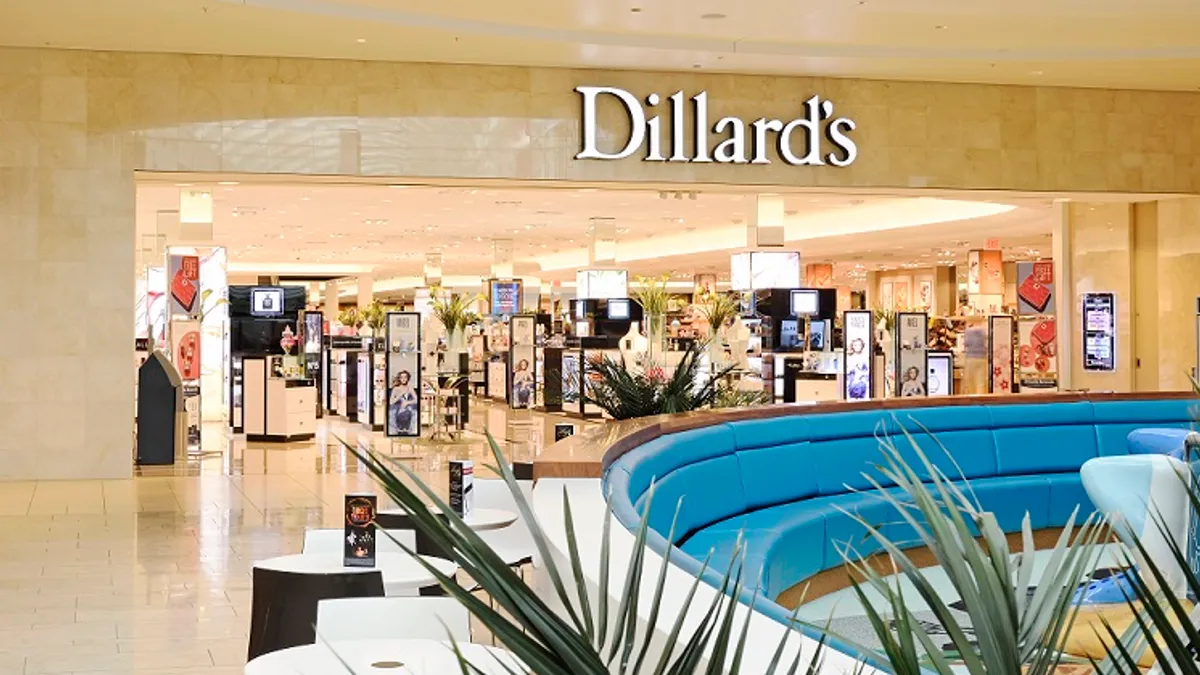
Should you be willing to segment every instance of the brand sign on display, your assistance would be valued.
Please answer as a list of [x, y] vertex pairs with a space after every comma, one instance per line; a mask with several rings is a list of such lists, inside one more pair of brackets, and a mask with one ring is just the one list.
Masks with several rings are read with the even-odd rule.
[[[790, 120], [761, 117], [749, 122], [737, 117], [725, 116], [713, 122], [710, 118], [708, 92], [702, 91], [687, 98], [682, 90], [665, 97], [653, 92], [642, 99], [621, 88], [598, 86], [580, 86], [575, 88], [582, 98], [582, 130], [581, 149], [575, 159], [614, 160], [626, 159], [645, 147], [644, 161], [664, 161], [686, 163], [772, 164], [769, 149], [774, 146], [776, 155], [784, 163], [797, 166], [850, 166], [858, 155], [857, 144], [847, 135], [857, 127], [852, 119], [834, 116], [834, 104], [815, 95], [806, 100], [799, 115]], [[598, 107], [619, 104], [630, 125], [625, 140], [617, 139], [616, 148], [600, 149], [602, 135], [598, 122]], [[688, 116], [694, 133], [692, 140], [685, 139]], [[669, 136], [664, 143], [663, 134], [668, 128]], [[659, 112], [667, 112], [667, 120], [661, 118]]]
[[844, 400], [870, 400], [872, 396], [873, 317], [871, 311], [846, 311], [843, 315], [845, 338], [843, 362], [844, 374]]

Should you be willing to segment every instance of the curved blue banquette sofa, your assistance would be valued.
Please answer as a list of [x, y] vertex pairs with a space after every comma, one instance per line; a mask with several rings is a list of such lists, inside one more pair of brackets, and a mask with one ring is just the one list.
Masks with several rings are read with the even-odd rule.
[[[1194, 395], [1160, 394], [1153, 399], [1131, 395], [1051, 395], [967, 398], [889, 409], [884, 402], [871, 409], [840, 404], [779, 408], [723, 415], [718, 413], [680, 419], [675, 431], [665, 424], [662, 433], [606, 459], [604, 482], [615, 518], [633, 532], [639, 527], [649, 487], [656, 486], [648, 517], [650, 546], [661, 553], [673, 545], [672, 562], [697, 575], [710, 551], [714, 558], [702, 577], [718, 587], [731, 558], [740, 532], [745, 540], [744, 584], [769, 600], [822, 571], [841, 566], [847, 542], [863, 557], [880, 549], [846, 511], [856, 513], [897, 544], [917, 545], [915, 534], [875, 492], [865, 474], [888, 486], [874, 466], [882, 460], [879, 435], [888, 435], [915, 470], [921, 466], [903, 431], [911, 433], [931, 462], [952, 479], [965, 478], [983, 509], [994, 512], [1005, 532], [1018, 532], [1027, 511], [1034, 529], [1063, 527], [1077, 506], [1080, 520], [1095, 511], [1080, 482], [1079, 467], [1090, 458], [1130, 453], [1127, 436], [1140, 428], [1188, 428], [1191, 424]], [[755, 607], [784, 622], [791, 612], [760, 597]], [[666, 540], [679, 504], [674, 540]]]

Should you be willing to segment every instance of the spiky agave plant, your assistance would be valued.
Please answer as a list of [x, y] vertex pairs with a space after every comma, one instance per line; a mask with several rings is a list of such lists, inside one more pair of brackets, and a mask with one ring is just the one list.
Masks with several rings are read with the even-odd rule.
[[673, 372], [668, 377], [660, 366], [650, 366], [640, 373], [631, 372], [624, 360], [615, 360], [605, 357], [589, 360], [585, 365], [585, 385], [582, 395], [587, 403], [598, 406], [615, 419], [627, 419], [652, 415], [686, 412], [712, 406], [718, 399], [721, 389], [721, 380], [737, 366], [731, 365], [721, 368], [707, 378], [701, 378], [701, 359], [704, 349], [704, 343], [693, 342], [685, 350]]
[[[959, 487], [931, 462], [907, 430], [904, 435], [918, 458], [920, 472], [909, 465], [889, 437], [879, 438], [884, 460], [877, 470], [895, 489], [883, 489], [877, 478], [865, 474], [878, 494], [930, 551], [958, 595], [974, 629], [974, 639], [964, 631], [930, 579], [898, 545], [880, 532], [881, 525], [851, 514], [890, 557], [898, 576], [888, 579], [847, 548], [844, 554], [853, 573], [854, 589], [895, 673], [915, 675], [928, 666], [941, 675], [997, 674], [1051, 675], [1062, 663], [1062, 647], [1079, 609], [1073, 601], [1078, 585], [1092, 573], [1100, 553], [1099, 544], [1109, 533], [1104, 518], [1089, 517], [1076, 529], [1074, 513], [1059, 536], [1034, 593], [1027, 592], [1034, 568], [1034, 539], [1028, 513], [1022, 523], [1023, 552], [1014, 556], [994, 514], [980, 509], [968, 486]], [[946, 632], [962, 662], [952, 663], [926, 632], [899, 584], [901, 577], [910, 583]], [[867, 600], [867, 587], [887, 600], [882, 610]]]
[[[646, 568], [648, 520], [643, 516], [626, 569], [626, 584], [619, 589], [611, 587], [609, 570], [614, 558], [608, 542], [613, 520], [611, 510], [605, 514], [599, 555], [598, 594], [589, 596], [569, 496], [564, 492], [563, 511], [568, 547], [569, 569], [559, 568], [546, 537], [495, 440], [488, 434], [488, 442], [499, 472], [511, 490], [522, 518], [529, 527], [554, 595], [563, 610], [561, 614], [533, 590], [410, 469], [370, 450], [364, 450], [339, 439], [348, 451], [355, 454], [393, 500], [411, 516], [415, 527], [449, 554], [459, 566], [493, 600], [490, 605], [419, 557], [415, 559], [525, 666], [521, 671], [500, 663], [510, 673], [522, 672], [540, 675], [633, 675], [652, 672], [658, 675], [721, 675], [739, 672], [745, 652], [750, 613], [739, 628], [735, 619], [739, 597], [745, 595], [738, 553], [724, 574], [718, 591], [685, 637], [684, 627], [702, 580], [698, 574], [684, 601], [684, 607], [672, 624], [665, 650], [658, 647], [655, 635], [672, 551], [667, 550], [657, 575], [651, 576]], [[802, 663], [803, 649], [785, 659], [793, 631], [787, 631], [775, 649], [766, 673], [815, 673], [822, 661], [825, 641], [819, 640], [807, 663]], [[647, 620], [642, 622], [639, 601], [648, 583], [653, 594]], [[456, 645], [463, 675], [483, 672], [465, 661]], [[615, 606], [609, 602], [610, 593], [619, 590], [621, 600]], [[432, 503], [445, 517], [436, 516], [425, 504]], [[394, 473], [389, 465], [397, 467], [406, 480]], [[416, 552], [396, 541], [408, 554]]]

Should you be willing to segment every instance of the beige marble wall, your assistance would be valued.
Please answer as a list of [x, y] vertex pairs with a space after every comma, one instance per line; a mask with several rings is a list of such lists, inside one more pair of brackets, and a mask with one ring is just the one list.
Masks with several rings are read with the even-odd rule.
[[[1192, 150], [1200, 145], [1200, 94], [1083, 90], [722, 75], [644, 73], [230, 57], [0, 49], [0, 327], [0, 479], [129, 476], [133, 412], [131, 360], [134, 170], [258, 172], [391, 176], [693, 182], [783, 185], [894, 187], [898, 186], [1073, 191], [1200, 192], [1200, 171]], [[858, 162], [846, 169], [673, 163], [577, 161], [580, 103], [572, 88], [583, 84], [622, 86], [637, 94], [709, 91], [711, 116], [794, 118], [807, 98], [819, 93], [857, 123]], [[600, 116], [606, 135], [618, 137], [625, 124], [611, 107]]]
[[1157, 205], [1156, 231], [1158, 243], [1157, 250], [1157, 304], [1146, 309], [1157, 314], [1157, 343], [1156, 348], [1158, 389], [1188, 390], [1191, 386], [1189, 374], [1196, 364], [1197, 352], [1196, 303], [1200, 293], [1200, 198], [1161, 200]]
[[[1068, 203], [1062, 213], [1068, 218], [1070, 279], [1065, 290], [1061, 284], [1057, 289], [1060, 294], [1059, 316], [1067, 306], [1070, 314], [1069, 322], [1060, 322], [1059, 343], [1070, 339], [1071, 371], [1070, 388], [1096, 390], [1132, 391], [1134, 383], [1134, 352], [1132, 311], [1133, 289], [1132, 249], [1134, 224], [1132, 206], [1124, 203]], [[1082, 296], [1089, 292], [1112, 292], [1116, 294], [1117, 313], [1116, 370], [1111, 372], [1093, 372], [1083, 370], [1082, 319]]]

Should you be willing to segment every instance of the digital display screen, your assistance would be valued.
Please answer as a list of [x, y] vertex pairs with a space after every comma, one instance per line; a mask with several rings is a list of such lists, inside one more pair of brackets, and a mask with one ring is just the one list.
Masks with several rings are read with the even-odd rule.
[[582, 299], [601, 299], [624, 298], [628, 297], [627, 280], [627, 272], [623, 270], [586, 269], [577, 271], [577, 298]]
[[630, 317], [630, 299], [613, 299], [608, 301], [607, 310], [607, 318], [610, 320], [628, 320]]
[[256, 287], [251, 290], [251, 315], [259, 317], [274, 317], [281, 316], [284, 312], [284, 288], [272, 287]]
[[755, 251], [731, 255], [731, 290], [738, 291], [797, 288], [800, 284], [800, 253], [793, 251]]
[[827, 332], [828, 322], [824, 320], [815, 320], [810, 322], [808, 341], [810, 351], [824, 351], [827, 344]]
[[953, 392], [953, 357], [951, 353], [931, 351], [927, 355], [927, 383], [929, 396], [950, 396]]
[[813, 289], [805, 289], [791, 291], [791, 314], [798, 317], [815, 316], [819, 314], [819, 295], [817, 290]]
[[795, 288], [800, 285], [800, 256], [798, 252], [781, 251], [773, 252], [755, 252], [751, 254], [751, 268], [752, 286], [754, 290]]
[[750, 253], [739, 253], [731, 255], [731, 289], [735, 291], [748, 291], [753, 290], [751, 287], [751, 266]]
[[490, 313], [495, 316], [501, 316], [517, 314], [521, 312], [521, 300], [522, 282], [513, 280], [493, 280], [490, 284]]
[[1090, 371], [1115, 371], [1115, 297], [1113, 293], [1085, 293], [1083, 300], [1083, 317], [1084, 369]]

